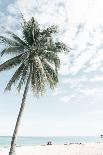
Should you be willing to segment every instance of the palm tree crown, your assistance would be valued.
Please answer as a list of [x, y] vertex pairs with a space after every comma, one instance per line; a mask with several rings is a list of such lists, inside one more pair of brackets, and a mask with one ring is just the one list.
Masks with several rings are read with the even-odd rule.
[[16, 82], [17, 82], [17, 87], [19, 91], [20, 91], [22, 87], [26, 84], [29, 74], [31, 74], [30, 79], [31, 86], [33, 90], [34, 93], [38, 95], [42, 95], [45, 89], [45, 84], [49, 84], [49, 85], [52, 89], [57, 84], [58, 80], [58, 70], [60, 66], [60, 60], [58, 56], [59, 51], [60, 52], [69, 52], [69, 49], [64, 43], [60, 42], [56, 42], [54, 38], [54, 34], [57, 33], [57, 27], [55, 26], [51, 26], [47, 28], [41, 30], [38, 24], [34, 19], [33, 16], [27, 23], [24, 19], [22, 29], [22, 39], [18, 36], [15, 34], [11, 32], [7, 32], [7, 34], [11, 36], [8, 38], [4, 36], [0, 36], [0, 42], [5, 44], [6, 45], [5, 49], [1, 52], [1, 57], [5, 54], [14, 54], [14, 57], [13, 57], [2, 64], [0, 66], [0, 72], [4, 70], [8, 70], [12, 68], [17, 66], [18, 67], [14, 74], [8, 83], [5, 89], [6, 90], [10, 90], [12, 85]]

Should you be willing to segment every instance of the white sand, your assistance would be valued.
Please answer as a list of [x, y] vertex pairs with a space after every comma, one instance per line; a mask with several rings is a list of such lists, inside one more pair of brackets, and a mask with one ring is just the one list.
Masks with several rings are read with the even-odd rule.
[[[90, 144], [83, 144], [79, 145], [79, 144], [64, 145], [60, 145], [44, 146], [27, 146], [17, 147], [17, 151], [16, 155], [103, 155], [103, 143], [92, 143]], [[0, 148], [0, 155], [8, 155], [9, 149], [10, 148]]]

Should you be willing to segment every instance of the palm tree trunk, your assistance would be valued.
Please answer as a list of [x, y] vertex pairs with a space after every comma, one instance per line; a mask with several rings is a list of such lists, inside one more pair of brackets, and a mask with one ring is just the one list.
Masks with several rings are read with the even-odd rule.
[[15, 155], [16, 154], [15, 150], [16, 148], [16, 144], [17, 138], [18, 130], [21, 120], [23, 112], [25, 107], [25, 103], [27, 95], [27, 94], [29, 87], [30, 80], [31, 76], [31, 68], [30, 70], [29, 77], [28, 77], [24, 92], [21, 105], [19, 113], [17, 119], [15, 127], [12, 138], [11, 143], [11, 145], [9, 155]]

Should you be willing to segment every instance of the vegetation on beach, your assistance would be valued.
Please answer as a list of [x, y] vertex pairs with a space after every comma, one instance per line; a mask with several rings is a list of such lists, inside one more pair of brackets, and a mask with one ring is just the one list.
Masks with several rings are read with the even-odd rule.
[[21, 105], [19, 113], [17, 119], [14, 131], [13, 133], [9, 155], [15, 155], [15, 150], [18, 131], [21, 119], [24, 109], [27, 95], [30, 85], [35, 95], [39, 96], [44, 94], [45, 92], [46, 85], [49, 85], [52, 90], [55, 87], [58, 82], [58, 70], [60, 67], [60, 60], [58, 54], [62, 52], [68, 53], [69, 52], [69, 48], [62, 42], [56, 41], [55, 36], [55, 35], [58, 31], [56, 26], [52, 26], [45, 28], [40, 28], [40, 27], [36, 20], [32, 17], [29, 21], [26, 21], [23, 17], [22, 28], [22, 37], [20, 37], [14, 33], [12, 32], [7, 31], [6, 36], [0, 36], [0, 43], [4, 45], [6, 47], [1, 52], [1, 56], [8, 54], [10, 54], [14, 56], [0, 65], [0, 72], [9, 70], [15, 67], [17, 68], [7, 85], [5, 89], [10, 91], [13, 84], [17, 84], [17, 88], [19, 92], [22, 88], [24, 91]]

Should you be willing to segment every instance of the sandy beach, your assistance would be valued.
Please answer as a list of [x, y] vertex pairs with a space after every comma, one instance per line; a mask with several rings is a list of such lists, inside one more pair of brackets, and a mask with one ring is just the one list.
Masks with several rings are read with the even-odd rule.
[[[46, 146], [48, 145], [42, 146], [27, 146], [17, 147], [17, 155], [103, 155], [103, 143], [91, 143], [87, 144], [76, 144], [60, 145], [56, 145]], [[9, 149], [10, 148], [0, 148], [0, 155], [8, 155]]]

